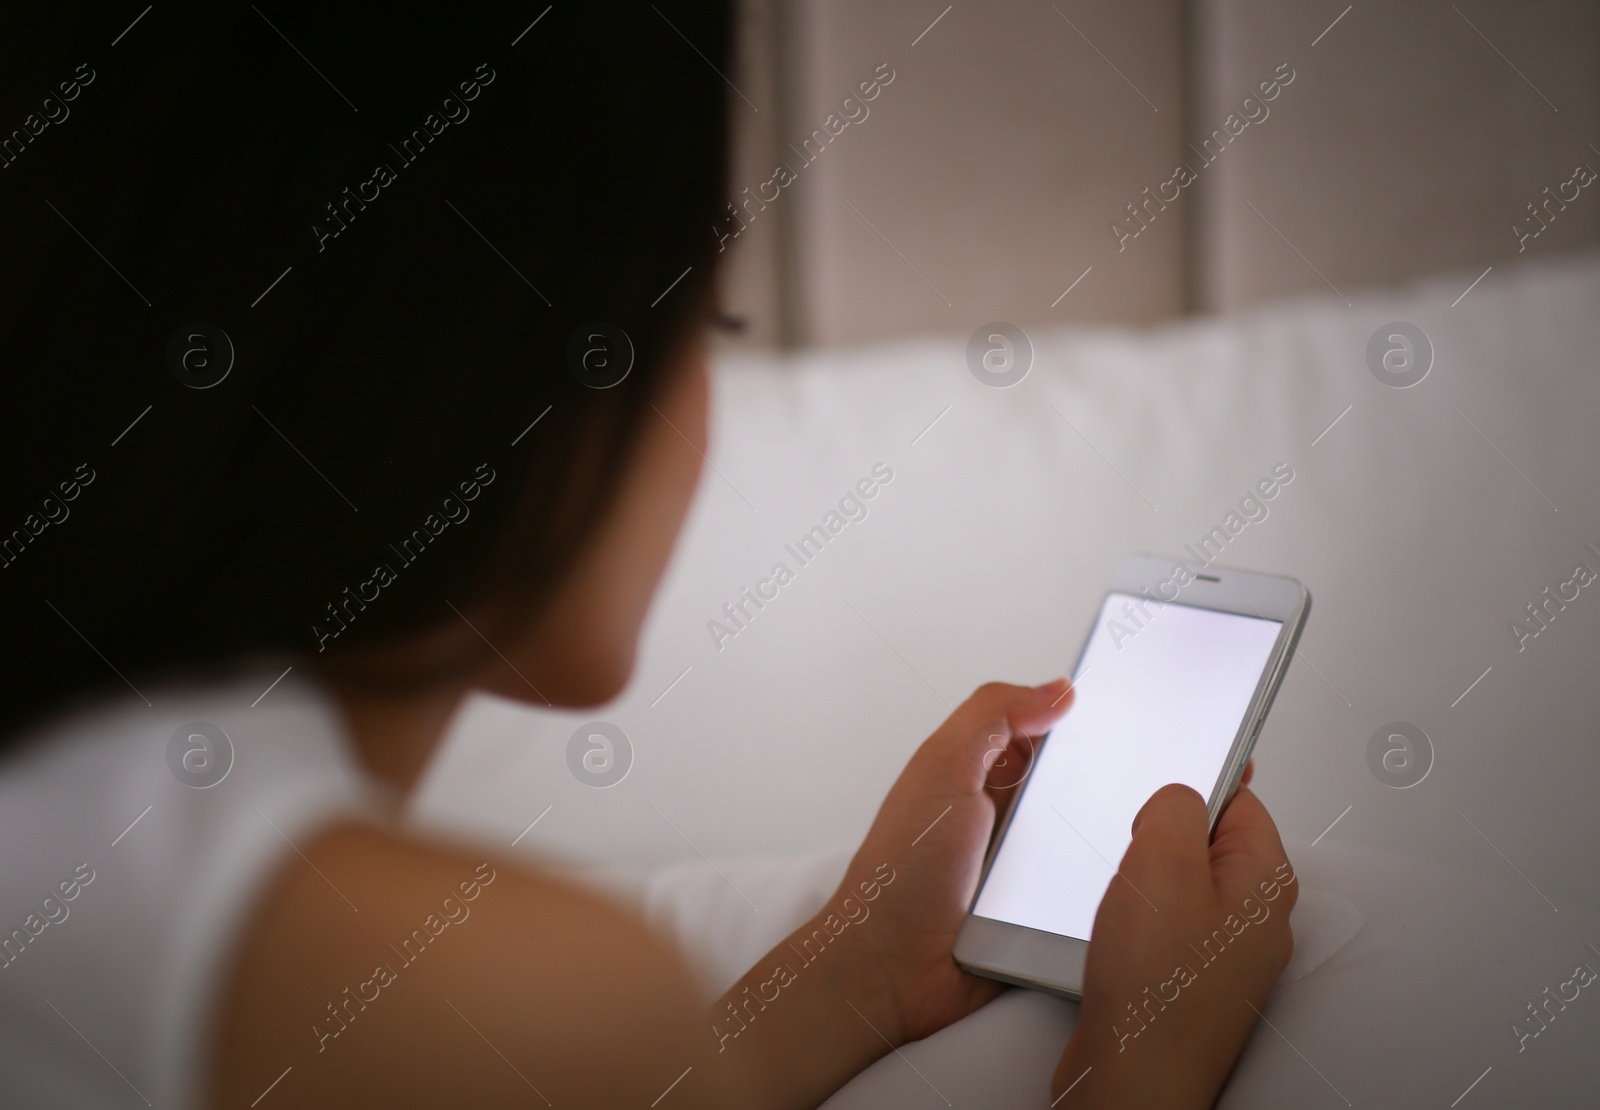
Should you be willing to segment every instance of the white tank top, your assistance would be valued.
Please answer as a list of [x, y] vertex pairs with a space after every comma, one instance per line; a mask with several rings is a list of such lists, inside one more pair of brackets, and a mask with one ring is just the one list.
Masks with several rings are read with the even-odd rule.
[[304, 866], [295, 854], [320, 828], [344, 818], [378, 815], [378, 792], [358, 766], [331, 701], [296, 669], [272, 685], [285, 666], [251, 667], [222, 682], [142, 691], [69, 713], [34, 729], [0, 760], [0, 1104], [44, 1110], [150, 1106], [188, 1110], [204, 1105], [221, 991], [238, 936], [265, 885], [282, 866]]

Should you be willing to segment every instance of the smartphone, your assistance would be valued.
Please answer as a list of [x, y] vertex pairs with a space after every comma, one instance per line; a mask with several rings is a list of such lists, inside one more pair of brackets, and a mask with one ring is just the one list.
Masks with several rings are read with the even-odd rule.
[[1071, 709], [1038, 746], [993, 846], [954, 949], [956, 962], [974, 973], [1075, 998], [1081, 997], [1083, 969], [1095, 913], [1130, 843], [1132, 818], [1162, 785], [1186, 783], [1207, 799], [1212, 829], [1239, 781], [1310, 610], [1310, 592], [1292, 578], [1135, 555], [1119, 563], [1074, 671], [1075, 700]]

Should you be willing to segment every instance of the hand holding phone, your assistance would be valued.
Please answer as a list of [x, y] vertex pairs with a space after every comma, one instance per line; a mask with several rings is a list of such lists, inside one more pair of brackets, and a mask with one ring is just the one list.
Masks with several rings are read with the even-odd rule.
[[[1242, 784], [1218, 821], [1209, 843], [1205, 803], [1191, 788], [1172, 784], [1157, 792], [1141, 810], [1117, 880], [1109, 887], [1096, 915], [1076, 1028], [1056, 1070], [1050, 1095], [1059, 1110], [1105, 1106], [1209, 1107], [1214, 1103], [1294, 948], [1289, 919], [1300, 890], [1272, 819], [1255, 794]], [[1144, 895], [1161, 908], [1154, 914]]]
[[[1109, 889], [1129, 885], [1117, 866], [1130, 846], [1132, 821], [1143, 805], [1167, 783], [1185, 784], [1205, 800], [1209, 829], [1234, 792], [1310, 607], [1309, 593], [1293, 579], [1136, 556], [1119, 564], [1074, 672], [1076, 707], [1048, 736], [991, 852], [976, 898], [954, 948], [957, 963], [978, 974], [1081, 998], [1085, 962], [1097, 910]], [[1140, 895], [1150, 913], [1158, 912], [1149, 895]]]

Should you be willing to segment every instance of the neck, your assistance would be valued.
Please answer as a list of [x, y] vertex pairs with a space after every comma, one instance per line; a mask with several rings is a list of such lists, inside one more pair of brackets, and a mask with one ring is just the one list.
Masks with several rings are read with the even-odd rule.
[[334, 692], [353, 742], [366, 770], [381, 782], [396, 789], [401, 795], [410, 795], [465, 694], [466, 687], [454, 684], [401, 693], [364, 691], [334, 685]]

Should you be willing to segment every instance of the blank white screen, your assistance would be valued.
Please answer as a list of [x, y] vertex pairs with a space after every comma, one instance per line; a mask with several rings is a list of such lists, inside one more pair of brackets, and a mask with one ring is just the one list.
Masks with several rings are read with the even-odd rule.
[[1096, 910], [1131, 840], [1130, 824], [1154, 791], [1171, 782], [1187, 784], [1209, 799], [1281, 628], [1281, 622], [1176, 604], [1156, 605], [1144, 599], [1114, 592], [1107, 595], [1076, 675], [1075, 703], [1040, 748], [1016, 812], [975, 905], [974, 915], [1085, 940], [1089, 939]]

